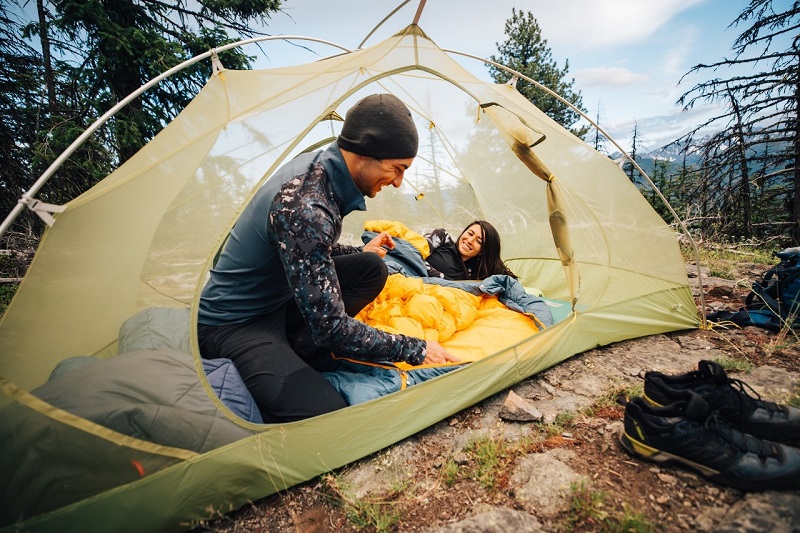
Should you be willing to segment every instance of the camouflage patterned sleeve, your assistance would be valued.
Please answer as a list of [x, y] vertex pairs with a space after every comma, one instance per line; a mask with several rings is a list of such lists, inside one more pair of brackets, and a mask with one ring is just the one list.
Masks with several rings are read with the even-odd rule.
[[337, 243], [332, 246], [331, 256], [338, 256], [351, 254], [355, 253], [359, 253], [363, 251], [363, 247], [341, 244], [342, 243]]
[[270, 239], [278, 248], [280, 258], [286, 272], [288, 283], [316, 344], [326, 347], [339, 355], [374, 361], [406, 362], [412, 364], [420, 364], [425, 356], [426, 341], [420, 339], [383, 332], [354, 319], [346, 314], [331, 254], [339, 231], [340, 216], [337, 207], [320, 190], [319, 184], [315, 184], [316, 173], [322, 172], [318, 167], [309, 179], [294, 179], [287, 182], [275, 198], [269, 213]]
[[[452, 237], [448, 234], [444, 228], [436, 228], [429, 233], [424, 235], [429, 245], [431, 253], [444, 244], [453, 243]], [[427, 276], [432, 277], [445, 279], [446, 276], [427, 262], [425, 260], [425, 264], [427, 271]]]
[[444, 244], [450, 244], [454, 243], [452, 237], [448, 234], [444, 228], [434, 228], [431, 232], [424, 235], [429, 245], [431, 252], [438, 248]]

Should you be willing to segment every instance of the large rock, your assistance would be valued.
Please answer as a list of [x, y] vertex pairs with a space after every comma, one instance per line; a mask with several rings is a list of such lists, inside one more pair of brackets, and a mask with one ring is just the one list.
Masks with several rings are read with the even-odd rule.
[[800, 530], [800, 495], [795, 492], [787, 493], [765, 492], [767, 493], [749, 494], [742, 500], [733, 505], [720, 524], [715, 530], [718, 533], [730, 533], [748, 531], [761, 531], [773, 533], [794, 533]]
[[555, 515], [567, 509], [573, 484], [589, 483], [589, 479], [575, 472], [561, 460], [572, 458], [573, 452], [563, 449], [554, 449], [543, 453], [533, 453], [523, 458], [517, 465], [511, 477], [511, 482], [516, 486], [515, 495], [517, 500], [526, 510], [535, 511], [538, 515], [547, 517]]
[[455, 523], [444, 526], [423, 530], [427, 533], [504, 533], [508, 532], [523, 533], [539, 533], [545, 531], [539, 521], [533, 516], [525, 512], [504, 508], [498, 508], [480, 513]]

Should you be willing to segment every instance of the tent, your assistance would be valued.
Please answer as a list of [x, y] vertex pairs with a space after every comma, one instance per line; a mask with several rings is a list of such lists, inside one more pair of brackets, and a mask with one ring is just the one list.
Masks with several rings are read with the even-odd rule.
[[[584, 350], [635, 337], [698, 327], [700, 322], [674, 232], [649, 205], [617, 165], [554, 122], [518, 93], [514, 85], [483, 82], [425, 35], [417, 20], [383, 42], [307, 64], [256, 71], [227, 71], [215, 59], [215, 73], [187, 108], [145, 147], [103, 181], [63, 207], [35, 206], [54, 214], [27, 275], [0, 324], [0, 412], [1, 528], [32, 530], [180, 530], [375, 452]], [[246, 202], [277, 168], [300, 152], [326, 145], [335, 135], [348, 108], [361, 97], [377, 92], [392, 92], [409, 106], [420, 130], [420, 152], [402, 187], [368, 200], [368, 212], [351, 214], [345, 221], [346, 237], [356, 244], [366, 219], [398, 220], [418, 230], [442, 227], [458, 230], [476, 217], [490, 220], [502, 233], [504, 258], [525, 284], [573, 306], [569, 318], [515, 345], [458, 370], [394, 394], [311, 419], [285, 424], [260, 425], [243, 421], [216, 397], [204, 373], [192, 325], [189, 337], [193, 375], [206, 399], [213, 423], [237, 428], [242, 436], [204, 452], [155, 443], [118, 432], [55, 405], [38, 394], [59, 362], [87, 356], [120, 361], [120, 326], [141, 311], [154, 308], [184, 310], [196, 317], [198, 296], [215, 255]]]

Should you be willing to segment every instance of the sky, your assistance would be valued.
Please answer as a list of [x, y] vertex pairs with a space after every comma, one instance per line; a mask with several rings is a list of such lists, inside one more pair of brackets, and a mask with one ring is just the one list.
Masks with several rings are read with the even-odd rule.
[[[418, 24], [440, 47], [487, 58], [498, 53], [497, 44], [506, 40], [505, 23], [512, 15], [512, 8], [533, 14], [558, 66], [569, 62], [569, 75], [575, 79], [574, 90], [580, 91], [588, 115], [595, 120], [599, 109], [601, 127], [626, 150], [630, 150], [632, 130], [637, 127], [639, 152], [656, 149], [681, 136], [714, 112], [704, 105], [685, 112], [675, 102], [699, 81], [704, 81], [715, 74], [710, 71], [680, 79], [696, 64], [715, 62], [732, 55], [731, 46], [743, 28], [729, 27], [748, 2], [742, 0], [426, 0]], [[274, 14], [263, 31], [272, 35], [303, 35], [327, 40], [351, 49], [357, 48], [381, 21], [404, 1], [400, 0], [286, 0], [282, 6], [283, 12]], [[309, 61], [335, 53], [337, 49], [309, 44], [308, 49], [271, 42], [264, 45], [265, 56], [257, 61], [256, 67], [274, 67]], [[412, 22], [422, 0], [410, 0], [368, 38], [364, 46], [379, 42]], [[487, 67], [481, 62], [468, 60], [471, 64], [460, 61], [478, 76], [490, 80]]]

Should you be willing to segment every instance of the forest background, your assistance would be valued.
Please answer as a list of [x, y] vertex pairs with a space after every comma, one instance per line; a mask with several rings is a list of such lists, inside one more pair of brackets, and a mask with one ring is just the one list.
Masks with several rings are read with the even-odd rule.
[[[631, 133], [629, 154], [621, 154], [603, 132], [599, 111], [589, 123], [582, 95], [570, 73], [568, 60], [557, 62], [532, 13], [513, 9], [505, 25], [505, 39], [488, 59], [514, 69], [563, 96], [566, 102], [555, 98], [522, 79], [517, 82], [518, 90], [548, 115], [601, 152], [618, 161], [630, 179], [666, 221], [700, 241], [773, 249], [800, 245], [800, 171], [796, 163], [800, 145], [800, 47], [800, 1], [752, 0], [729, 25], [739, 32], [731, 47], [731, 56], [712, 63], [695, 65], [687, 74], [705, 74], [676, 103], [686, 109], [712, 101], [720, 112], [669, 144], [643, 155], [638, 126]], [[0, 111], [0, 212], [4, 217], [21, 203], [37, 201], [25, 195], [39, 177], [84, 130], [121, 100], [164, 71], [212, 48], [267, 33], [252, 28], [269, 28], [269, 19], [281, 10], [281, 0], [180, 0], [170, 3], [151, 0], [14, 0], [0, 5]], [[200, 62], [152, 87], [100, 127], [55, 173], [35, 197], [42, 202], [60, 206], [84, 192], [133, 155], [186, 106], [212, 73], [210, 62]], [[0, 314], [4, 311], [32, 257], [46, 224], [26, 208], [0, 240]], [[255, 60], [238, 48], [220, 54], [227, 68], [251, 68]], [[496, 82], [508, 82], [509, 72], [488, 65], [489, 74]]]

